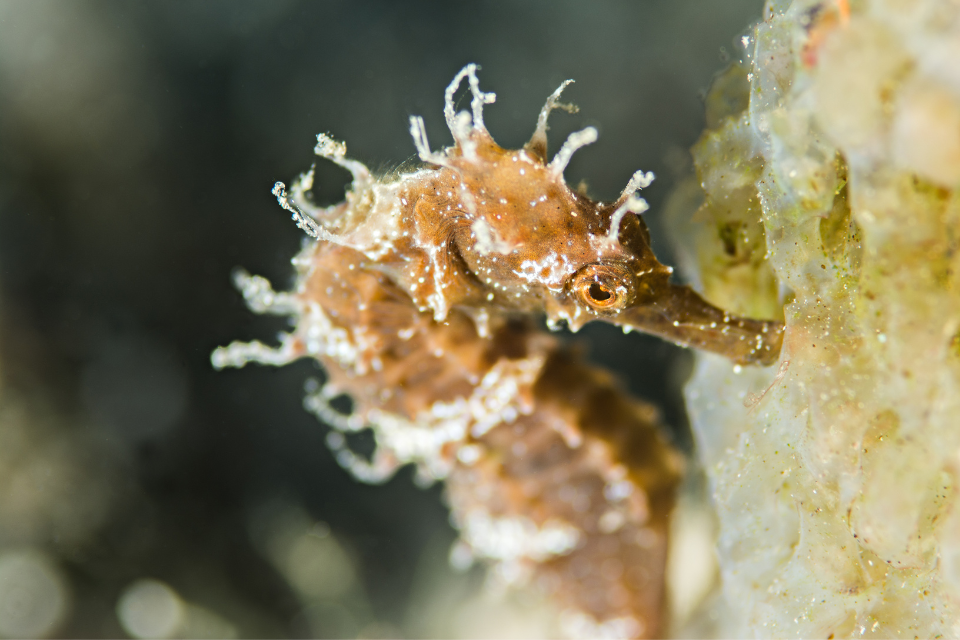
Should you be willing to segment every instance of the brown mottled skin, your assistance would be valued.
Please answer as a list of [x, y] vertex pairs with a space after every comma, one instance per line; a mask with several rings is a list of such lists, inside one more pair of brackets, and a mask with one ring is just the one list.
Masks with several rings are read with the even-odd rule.
[[[532, 315], [544, 312], [552, 326], [565, 321], [574, 331], [588, 321], [601, 320], [723, 355], [740, 364], [769, 364], [778, 359], [783, 327], [777, 322], [732, 318], [690, 290], [669, 282], [671, 271], [652, 254], [647, 227], [636, 213], [646, 205], [632, 196], [649, 178], [637, 174], [617, 202], [602, 204], [568, 188], [562, 174], [571, 153], [596, 137], [593, 129], [571, 136], [552, 163], [547, 161], [546, 120], [561, 90], [549, 97], [531, 141], [518, 152], [500, 148], [482, 125], [482, 106], [494, 97], [479, 91], [474, 65], [467, 66], [448, 88], [445, 114], [456, 145], [437, 153], [430, 151], [421, 122], [413, 119], [413, 138], [425, 168], [378, 181], [362, 164], [345, 158], [345, 147], [319, 135], [317, 153], [351, 170], [355, 179], [344, 203], [325, 209], [314, 208], [304, 197], [313, 173], [304, 175], [288, 197], [281, 183], [273, 191], [300, 226], [316, 238], [295, 260], [299, 273], [297, 290], [278, 295], [245, 275], [239, 281], [254, 310], [293, 315], [298, 326], [275, 351], [257, 343], [235, 343], [214, 353], [215, 366], [240, 366], [252, 360], [279, 365], [303, 356], [318, 359], [329, 374], [326, 389], [350, 395], [357, 418], [374, 430], [380, 446], [370, 481], [382, 481], [398, 466], [412, 461], [437, 478], [445, 478], [452, 513], [474, 555], [516, 572], [518, 561], [535, 584], [549, 592], [580, 633], [656, 637], [663, 633], [668, 526], [683, 460], [662, 435], [656, 409], [625, 396], [608, 374], [589, 366], [531, 323]], [[485, 542], [484, 528], [527, 521], [541, 533], [559, 525], [577, 532], [576, 545], [557, 551], [531, 551], [506, 559]], [[439, 428], [438, 451], [388, 446], [398, 429], [409, 429], [422, 442], [424, 429]], [[473, 114], [454, 114], [453, 93], [464, 78], [471, 80]], [[506, 382], [507, 412], [491, 394], [487, 378]]]
[[[349, 393], [360, 415], [374, 407], [412, 418], [436, 403], [469, 396], [476, 383], [497, 363], [540, 355], [546, 360], [534, 384], [523, 391], [528, 411], [512, 422], [500, 424], [482, 436], [451, 446], [447, 454], [454, 466], [446, 479], [448, 501], [455, 521], [462, 522], [472, 510], [479, 508], [495, 517], [527, 517], [539, 526], [560, 519], [574, 524], [584, 532], [583, 542], [573, 551], [533, 565], [533, 581], [550, 594], [559, 608], [585, 612], [600, 622], [630, 617], [640, 622], [636, 637], [662, 637], [665, 624], [665, 574], [669, 519], [683, 466], [682, 458], [663, 437], [656, 408], [627, 397], [610, 375], [583, 362], [576, 353], [561, 348], [555, 339], [521, 317], [502, 315], [491, 321], [490, 337], [481, 338], [470, 318], [455, 309], [442, 323], [411, 306], [409, 297], [354, 250], [322, 242], [313, 246], [303, 297], [321, 305], [340, 327], [374, 336], [383, 368], [360, 375], [350, 374], [328, 358], [320, 358], [334, 386]], [[620, 466], [636, 490], [621, 504], [626, 520], [615, 530], [602, 530], [602, 517], [613, 507], [604, 494], [608, 474]], [[455, 448], [463, 443], [480, 447], [483, 453], [474, 465], [457, 461]], [[568, 498], [570, 494], [579, 496], [581, 506]]]
[[[591, 320], [600, 320], [655, 335], [680, 345], [716, 352], [740, 364], [770, 365], [779, 358], [783, 326], [779, 322], [738, 318], [713, 306], [688, 287], [670, 283], [671, 269], [658, 262], [651, 249], [647, 227], [640, 216], [626, 214], [620, 225], [618, 240], [598, 255], [595, 239], [608, 233], [613, 213], [626, 198], [605, 205], [569, 189], [561, 176], [552, 175], [544, 160], [543, 147], [531, 142], [526, 154], [534, 163], [511, 160], [517, 152], [500, 148], [485, 130], [472, 131], [479, 161], [465, 159], [455, 148], [447, 152], [449, 166], [438, 169], [426, 183], [404, 189], [408, 203], [405, 216], [423, 243], [445, 247], [449, 271], [443, 282], [450, 306], [489, 308], [493, 311], [545, 312], [549, 315], [563, 310], [571, 317], [579, 310], [582, 320], [568, 321], [574, 329]], [[561, 255], [576, 267], [559, 290], [552, 290], [517, 275], [525, 261], [541, 263], [551, 254]], [[479, 217], [513, 250], [508, 253], [479, 253], [472, 224]], [[462, 192], [473, 195], [474, 214], [463, 201]], [[426, 290], [413, 297], [426, 308]], [[618, 284], [627, 290], [624, 296], [614, 294]], [[545, 195], [547, 201], [528, 206]], [[423, 270], [429, 270], [427, 259], [422, 259]], [[487, 278], [498, 285], [495, 289], [486, 283]]]

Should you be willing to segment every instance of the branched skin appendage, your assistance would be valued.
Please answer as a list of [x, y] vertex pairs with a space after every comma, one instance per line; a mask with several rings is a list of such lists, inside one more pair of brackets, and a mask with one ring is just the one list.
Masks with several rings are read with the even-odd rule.
[[[328, 380], [308, 390], [305, 406], [333, 428], [328, 440], [340, 463], [366, 482], [383, 482], [404, 464], [414, 463], [423, 482], [445, 479], [453, 515], [463, 539], [452, 555], [454, 562], [491, 561], [494, 575], [507, 582], [533, 581], [557, 596], [570, 634], [593, 636], [654, 636], [661, 633], [667, 525], [683, 461], [662, 437], [655, 409], [626, 398], [607, 375], [581, 362], [527, 320], [535, 313], [545, 313], [552, 328], [564, 322], [574, 331], [591, 320], [602, 320], [724, 354], [742, 364], [769, 364], [777, 359], [783, 328], [777, 323], [735, 318], [708, 304], [692, 290], [669, 283], [670, 270], [655, 259], [641, 214], [648, 206], [635, 192], [649, 184], [653, 174], [636, 173], [616, 203], [597, 203], [567, 187], [562, 173], [576, 149], [597, 140], [593, 127], [572, 134], [552, 159], [547, 157], [547, 119], [553, 108], [574, 109], [557, 101], [566, 81], [546, 102], [530, 142], [521, 151], [499, 148], [483, 125], [482, 110], [495, 96], [480, 90], [473, 64], [465, 67], [446, 90], [445, 117], [456, 144], [441, 151], [431, 151], [421, 119], [411, 118], [411, 131], [423, 169], [378, 179], [362, 163], [346, 158], [346, 146], [320, 134], [315, 152], [351, 171], [354, 180], [344, 203], [321, 209], [307, 200], [314, 172], [305, 173], [288, 189], [279, 182], [273, 192], [301, 229], [314, 238], [293, 261], [299, 274], [295, 291], [276, 293], [265, 279], [238, 273], [236, 282], [253, 311], [293, 316], [296, 328], [274, 349], [257, 342], [232, 344], [213, 353], [215, 367], [242, 366], [250, 361], [279, 365], [306, 356], [323, 363]], [[379, 446], [369, 461], [348, 450], [342, 432], [372, 428]], [[455, 112], [453, 95], [465, 78], [472, 94], [471, 112]], [[334, 411], [329, 401], [346, 393], [354, 403], [350, 416]]]

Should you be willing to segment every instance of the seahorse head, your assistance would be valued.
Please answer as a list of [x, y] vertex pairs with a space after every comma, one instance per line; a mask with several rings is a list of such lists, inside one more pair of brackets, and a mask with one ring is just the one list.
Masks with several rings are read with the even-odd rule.
[[[494, 101], [494, 95], [480, 92], [473, 64], [462, 70], [447, 90], [446, 118], [456, 145], [437, 154], [428, 149], [420, 118], [412, 118], [412, 131], [422, 160], [445, 168], [457, 205], [450, 240], [469, 272], [485, 287], [487, 298], [500, 307], [545, 311], [553, 323], [564, 319], [573, 330], [597, 316], [612, 320], [631, 307], [650, 303], [667, 283], [671, 269], [659, 263], [651, 250], [646, 225], [638, 215], [647, 209], [647, 203], [635, 193], [653, 180], [653, 173], [636, 172], [616, 202], [600, 203], [567, 186], [563, 173], [575, 150], [598, 139], [592, 126], [572, 134], [550, 161], [547, 155], [547, 119], [553, 109], [574, 110], [571, 106], [557, 102], [562, 91], [571, 81], [566, 81], [549, 97], [540, 114], [535, 132], [523, 149], [509, 150], [498, 146], [483, 124], [482, 107]], [[454, 113], [452, 97], [464, 77], [469, 80], [473, 95], [472, 112]]]
[[[783, 324], [735, 317], [711, 305], [692, 290], [669, 282], [672, 269], [661, 264], [652, 253], [648, 230], [640, 215], [649, 207], [636, 193], [651, 183], [653, 174], [636, 171], [619, 197], [611, 203], [597, 202], [567, 185], [562, 175], [575, 150], [597, 140], [597, 131], [591, 126], [570, 135], [551, 160], [547, 153], [547, 120], [553, 109], [575, 110], [558, 101], [568, 79], [546, 101], [530, 141], [519, 151], [500, 148], [483, 124], [483, 106], [496, 100], [494, 94], [480, 91], [475, 64], [462, 69], [446, 89], [444, 115], [456, 143], [438, 152], [431, 151], [421, 117], [411, 117], [411, 133], [420, 158], [428, 167], [379, 180], [361, 163], [347, 158], [345, 147], [321, 133], [315, 153], [347, 168], [355, 179], [344, 203], [323, 209], [311, 206], [304, 194], [312, 185], [313, 172], [302, 175], [288, 195], [282, 182], [273, 191], [301, 228], [319, 240], [349, 247], [365, 258], [358, 266], [382, 274], [408, 293], [416, 308], [442, 323], [455, 307], [474, 316], [482, 333], [485, 320], [500, 312], [544, 312], [552, 328], [564, 321], [574, 331], [594, 318], [660, 336], [679, 344], [711, 350], [744, 364], [771, 364], [779, 356]], [[453, 96], [466, 78], [472, 95], [471, 110], [456, 112]], [[309, 269], [309, 254], [301, 261]]]

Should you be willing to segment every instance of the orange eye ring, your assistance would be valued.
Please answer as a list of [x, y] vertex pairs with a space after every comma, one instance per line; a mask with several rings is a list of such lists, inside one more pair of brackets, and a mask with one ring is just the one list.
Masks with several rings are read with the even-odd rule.
[[627, 306], [632, 296], [632, 285], [633, 279], [629, 271], [620, 266], [607, 264], [592, 264], [584, 267], [573, 276], [571, 289], [580, 301], [596, 312], [619, 312]]

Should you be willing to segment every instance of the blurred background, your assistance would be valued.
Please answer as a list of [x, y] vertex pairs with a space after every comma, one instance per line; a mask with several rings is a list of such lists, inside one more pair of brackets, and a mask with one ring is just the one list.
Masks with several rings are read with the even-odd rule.
[[[442, 89], [467, 61], [481, 64], [481, 86], [499, 99], [484, 112], [487, 126], [502, 146], [518, 147], [529, 137], [544, 99], [565, 78], [577, 79], [565, 94], [582, 112], [552, 118], [551, 150], [571, 131], [593, 124], [602, 132], [599, 142], [578, 152], [566, 173], [571, 185], [585, 179], [595, 199], [613, 200], [636, 169], [654, 170], [659, 179], [643, 193], [653, 207], [647, 217], [661, 261], [672, 262], [657, 216], [703, 126], [703, 94], [745, 28], [760, 17], [762, 0], [454, 2], [219, 0], [200, 2], [93, 0], [0, 0], [0, 637], [481, 637], [538, 635], [537, 603], [485, 596], [482, 572], [455, 573], [446, 560], [454, 536], [439, 487], [417, 489], [406, 471], [381, 488], [358, 484], [337, 466], [324, 444], [327, 429], [301, 408], [304, 381], [319, 372], [310, 361], [279, 369], [259, 367], [214, 373], [209, 352], [235, 339], [272, 339], [286, 321], [250, 314], [229, 282], [237, 265], [289, 287], [292, 257], [304, 238], [269, 192], [276, 179], [288, 181], [311, 164], [316, 132], [330, 132], [370, 167], [387, 170], [414, 156], [407, 125], [409, 114], [423, 114], [434, 148], [450, 143], [442, 118]], [[591, 359], [616, 371], [629, 391], [658, 405], [682, 447], [690, 444], [680, 393], [690, 356], [653, 338], [590, 326], [572, 339], [585, 345]], [[348, 174], [321, 162], [315, 196], [324, 203], [340, 201]]]

